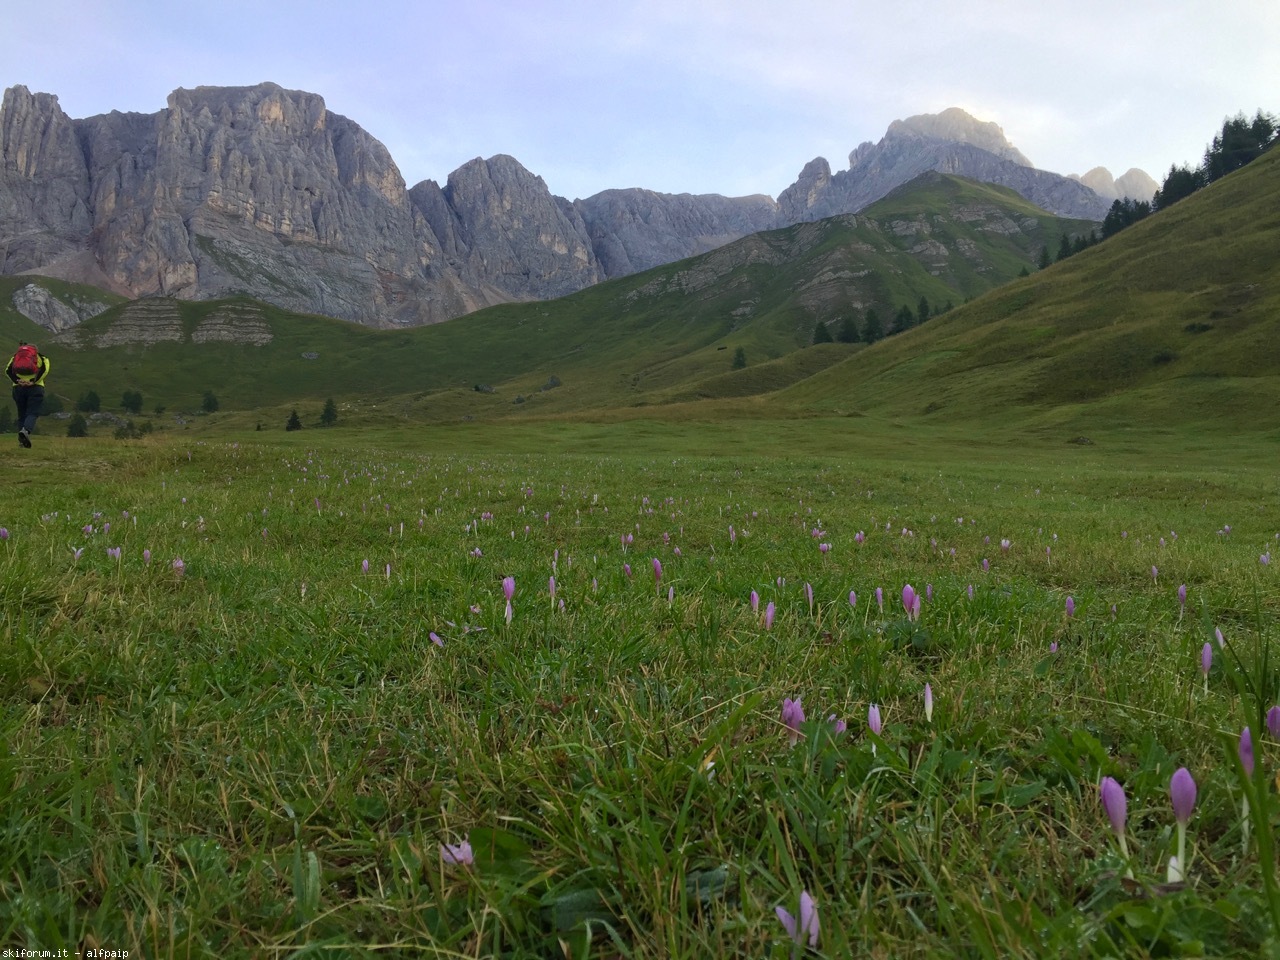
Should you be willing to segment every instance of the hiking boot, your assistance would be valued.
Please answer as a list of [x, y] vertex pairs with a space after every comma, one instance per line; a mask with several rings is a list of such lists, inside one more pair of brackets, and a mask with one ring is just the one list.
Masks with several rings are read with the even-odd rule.
[[20, 445], [26, 448], [31, 448], [32, 445], [30, 439], [29, 431], [25, 428], [18, 431], [18, 438]]

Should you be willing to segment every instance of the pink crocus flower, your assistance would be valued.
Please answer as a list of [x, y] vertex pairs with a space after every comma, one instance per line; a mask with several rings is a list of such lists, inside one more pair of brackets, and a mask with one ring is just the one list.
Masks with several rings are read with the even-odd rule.
[[806, 582], [804, 585], [804, 591], [810, 614], [813, 612], [814, 600], [814, 595], [812, 585]]
[[781, 711], [781, 721], [788, 729], [790, 745], [794, 747], [801, 735], [800, 727], [805, 721], [805, 715], [799, 698], [793, 700], [789, 698], [784, 698]]
[[839, 735], [847, 731], [847, 724], [843, 719], [838, 719], [834, 713], [828, 716], [828, 722], [831, 726], [833, 734]]
[[766, 606], [764, 618], [765, 629], [770, 631], [773, 625], [776, 613], [776, 607], [774, 602], [770, 601]]
[[1169, 882], [1180, 882], [1185, 878], [1186, 868], [1186, 828], [1194, 808], [1197, 790], [1195, 782], [1188, 770], [1181, 766], [1173, 775], [1170, 782], [1170, 796], [1177, 823], [1178, 844], [1176, 857], [1170, 859], [1167, 878]]
[[933, 711], [933, 694], [930, 683], [926, 682], [924, 689], [924, 708], [927, 723], [931, 723]]
[[455, 866], [472, 866], [474, 862], [474, 853], [468, 840], [464, 840], [458, 844], [440, 844], [441, 861], [446, 865]]
[[652, 558], [652, 565], [655, 581], [655, 590], [662, 577], [662, 565], [660, 559], [656, 558]]
[[1212, 667], [1213, 655], [1213, 648], [1211, 643], [1207, 642], [1202, 646], [1201, 657], [1201, 667], [1204, 678], [1204, 685], [1205, 693], [1208, 694], [1208, 687], [1209, 675]]
[[851, 590], [848, 596], [848, 601], [851, 608], [856, 608], [857, 596], [855, 591]]
[[806, 890], [801, 893], [799, 904], [799, 918], [794, 917], [791, 913], [781, 906], [775, 907], [775, 913], [790, 938], [798, 945], [802, 945], [807, 940], [809, 948], [816, 948], [819, 940], [820, 928], [817, 910], [812, 898]]
[[758, 592], [753, 589], [750, 594], [750, 605], [753, 614], [758, 614], [760, 598]]
[[515, 584], [513, 575], [503, 578], [502, 585], [503, 592], [506, 601], [505, 614], [505, 620], [508, 625], [512, 622], [513, 614], [512, 601], [514, 594]]
[[429, 638], [431, 642], [440, 647], [444, 647], [444, 641], [433, 631], [429, 631]]
[[883, 612], [884, 603], [883, 590], [881, 587], [876, 587], [874, 592], [876, 601], [879, 609]]
[[[1113, 777], [1105, 776], [1100, 783], [1100, 798], [1105, 812], [1117, 837], [1122, 856], [1128, 861], [1129, 856], [1125, 834], [1125, 828], [1127, 816], [1127, 801], [1123, 787]], [[1126, 876], [1132, 880], [1132, 869], [1127, 867]]]
[[880, 710], [877, 704], [870, 704], [868, 711], [868, 726], [872, 733], [879, 737], [882, 730], [882, 722]]
[[914, 621], [918, 619], [920, 613], [921, 605], [920, 597], [909, 583], [908, 584], [903, 587], [902, 594], [902, 600], [905, 611], [909, 620]]

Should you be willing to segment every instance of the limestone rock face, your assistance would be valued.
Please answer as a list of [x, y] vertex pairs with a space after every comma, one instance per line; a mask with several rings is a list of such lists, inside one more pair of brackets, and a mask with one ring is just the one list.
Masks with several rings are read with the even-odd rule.
[[[488, 285], [510, 299], [546, 299], [565, 295], [602, 279], [583, 219], [572, 206], [551, 194], [542, 178], [532, 174], [512, 157], [499, 155], [486, 160], [476, 158], [452, 173], [440, 194], [453, 217], [441, 224], [455, 254], [454, 264], [463, 280], [476, 288]], [[423, 211], [428, 223], [443, 218], [438, 204]]]
[[70, 298], [70, 302], [60, 299], [38, 284], [31, 283], [13, 292], [11, 302], [15, 310], [34, 322], [55, 333], [60, 333], [73, 327], [82, 321], [105, 311], [109, 306], [108, 302], [92, 299]]
[[1026, 167], [1034, 166], [1022, 153], [1007, 140], [1001, 127], [993, 122], [979, 121], [962, 109], [953, 107], [936, 114], [923, 114], [892, 122], [888, 130], [886, 137], [915, 135], [924, 138], [950, 141], [970, 144], [996, 156]]
[[716, 195], [664, 194], [640, 189], [607, 190], [572, 205], [585, 225], [604, 277], [618, 277], [703, 253], [750, 234], [780, 226], [778, 204], [765, 195], [731, 198]]
[[55, 96], [41, 93], [32, 94], [23, 86], [6, 89], [0, 111], [0, 273], [11, 274], [37, 267], [42, 263], [86, 249], [93, 223], [90, 205], [90, 180], [72, 120], [63, 112]]
[[1159, 184], [1146, 172], [1137, 168], [1132, 168], [1115, 180], [1117, 192], [1123, 197], [1146, 202], [1150, 202], [1159, 188]]
[[1097, 167], [1080, 176], [1071, 175], [1071, 179], [1079, 181], [1107, 200], [1128, 199], [1146, 202], [1151, 202], [1159, 185], [1144, 171], [1133, 167], [1119, 178], [1113, 178], [1110, 172], [1104, 167]]
[[328, 111], [321, 97], [265, 83], [254, 87], [177, 89], [162, 112], [151, 115], [113, 113], [72, 122], [52, 97], [16, 87], [6, 93], [0, 117], [0, 272], [30, 270], [105, 286], [128, 295], [206, 299], [245, 294], [286, 307], [381, 326], [435, 322], [506, 300], [562, 295], [601, 279], [584, 226], [567, 202], [551, 196], [544, 183], [508, 157], [476, 162], [455, 174], [444, 192], [429, 181], [410, 192], [385, 147], [352, 121]]

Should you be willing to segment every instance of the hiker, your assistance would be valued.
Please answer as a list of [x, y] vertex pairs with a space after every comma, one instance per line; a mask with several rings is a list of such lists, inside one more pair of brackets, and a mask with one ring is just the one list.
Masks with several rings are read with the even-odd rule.
[[6, 369], [6, 374], [13, 383], [13, 397], [17, 408], [19, 444], [26, 448], [32, 447], [30, 435], [40, 414], [45, 394], [44, 381], [50, 369], [50, 361], [39, 353], [35, 345], [21, 342]]

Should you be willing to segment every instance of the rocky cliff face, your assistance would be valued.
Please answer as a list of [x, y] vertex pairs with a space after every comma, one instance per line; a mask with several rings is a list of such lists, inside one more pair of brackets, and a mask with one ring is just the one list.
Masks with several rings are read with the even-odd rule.
[[826, 160], [818, 157], [778, 199], [611, 190], [573, 203], [551, 194], [544, 182], [507, 155], [473, 160], [452, 173], [443, 188], [429, 180], [408, 189], [388, 151], [354, 122], [328, 111], [322, 97], [265, 83], [254, 87], [177, 89], [156, 115], [113, 113], [81, 120], [69, 119], [53, 96], [13, 86], [0, 104], [0, 273], [36, 272], [92, 284], [126, 295], [202, 299], [244, 294], [286, 307], [381, 326], [432, 323], [500, 302], [561, 296], [600, 281], [698, 254], [761, 230], [857, 211], [928, 169], [1004, 184], [1054, 213], [1101, 220], [1110, 202], [1081, 183], [1033, 169], [995, 124], [983, 124], [956, 109], [895, 122], [878, 145], [864, 144], [851, 153], [849, 169], [833, 174]]
[[495, 302], [561, 295], [601, 279], [581, 219], [510, 157], [468, 165], [455, 173], [444, 192], [428, 182], [411, 193], [385, 148], [352, 121], [328, 111], [320, 96], [264, 84], [249, 88], [202, 88], [174, 91], [165, 110], [153, 115], [115, 113], [73, 122], [53, 97], [12, 88], [0, 109], [0, 271], [11, 273], [33, 270], [109, 287], [129, 295], [205, 299], [244, 293], [287, 307], [383, 326], [437, 322]]
[[716, 195], [662, 194], [640, 189], [606, 191], [574, 204], [589, 232], [592, 247], [606, 277], [612, 277], [630, 274], [705, 252], [747, 235], [780, 226], [777, 203], [765, 196], [730, 198]]

